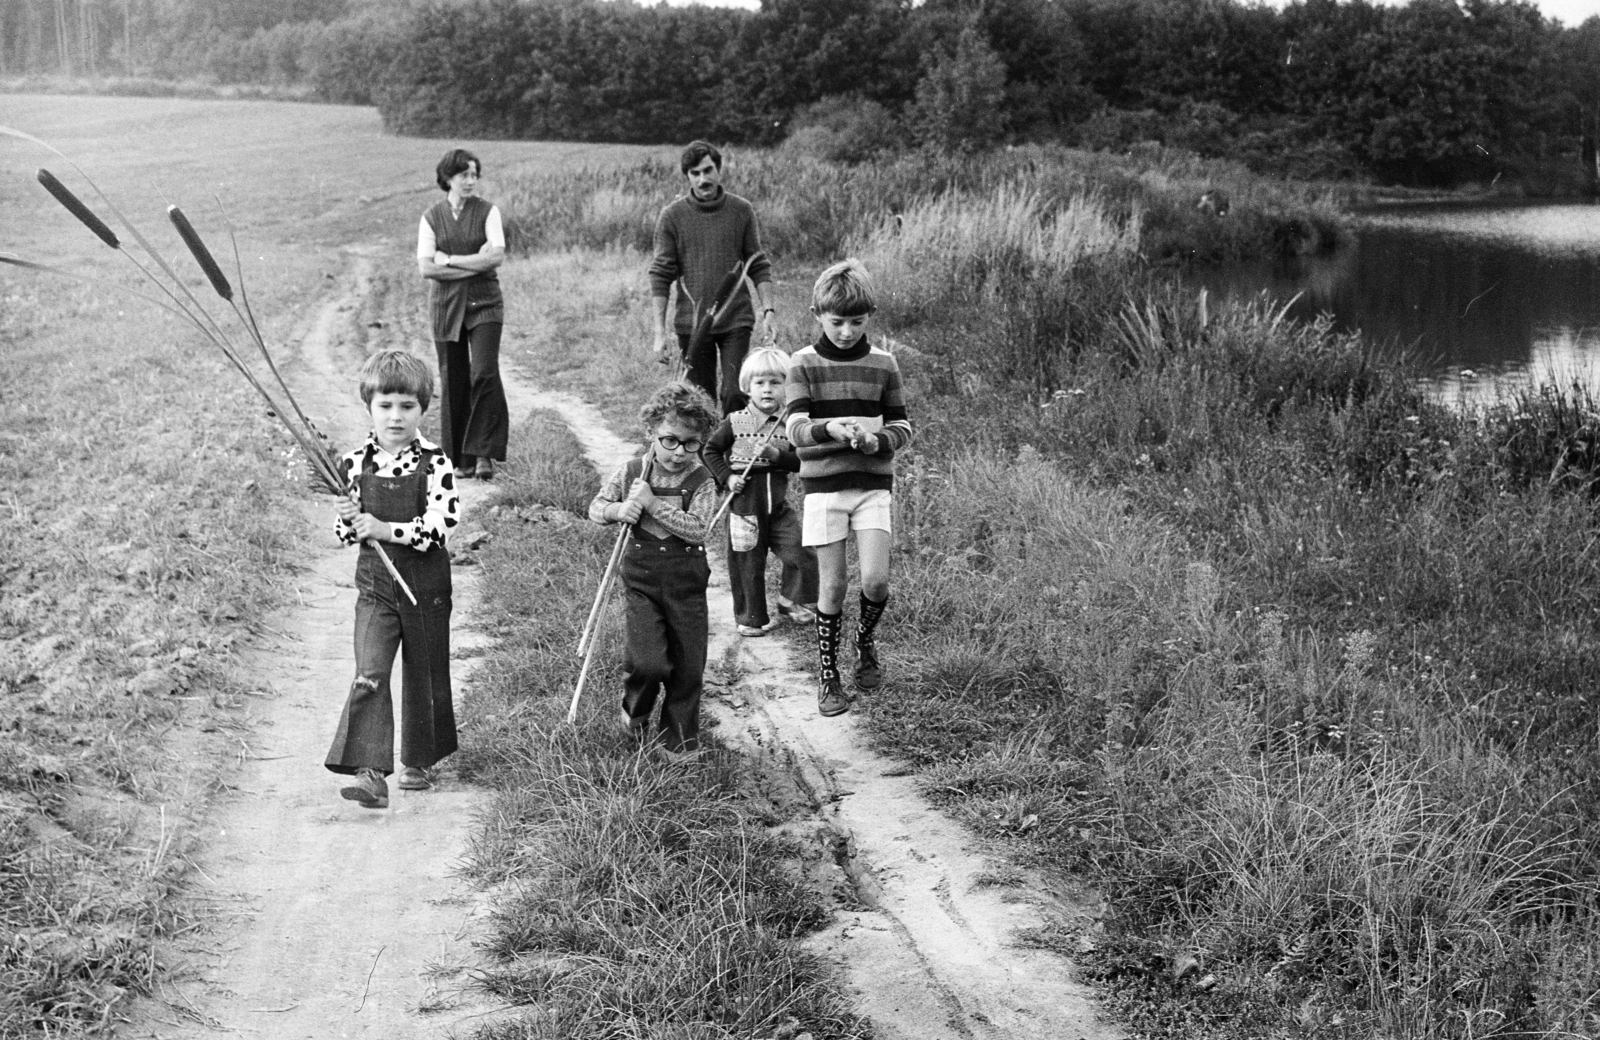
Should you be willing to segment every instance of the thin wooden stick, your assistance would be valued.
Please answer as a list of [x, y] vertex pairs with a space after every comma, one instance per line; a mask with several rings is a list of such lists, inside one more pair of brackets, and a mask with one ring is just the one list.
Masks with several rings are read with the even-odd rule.
[[595, 648], [598, 640], [593, 640], [589, 645], [583, 660], [567, 716], [568, 725], [574, 725], [581, 697], [593, 659]]
[[[744, 468], [738, 475], [741, 480], [747, 478], [757, 461], [760, 461], [760, 451], [766, 447], [782, 425], [782, 419], [775, 421], [756, 448], [756, 454], [746, 463]], [[737, 492], [730, 490], [707, 525], [706, 530], [708, 537], [724, 514], [730, 507]]]
[[584, 656], [604, 601], [604, 593], [608, 587], [625, 549], [629, 531], [625, 526], [619, 533], [611, 554], [601, 583], [582, 633], [575, 654], [580, 658]]
[[[594, 626], [584, 649], [582, 663], [567, 715], [567, 723], [575, 724], [578, 708], [599, 638], [599, 632], [604, 620], [603, 604], [607, 598], [619, 567], [621, 558], [625, 553], [625, 543], [633, 528], [634, 524], [624, 524], [614, 553], [614, 566], [609, 566], [600, 584], [591, 614], [594, 618]], [[640, 479], [647, 479], [654, 455], [647, 455], [641, 467]]]
[[[365, 545], [369, 546], [375, 550], [388, 571], [392, 579], [406, 596], [413, 606], [418, 605], [418, 601], [384, 549], [378, 541], [369, 538], [364, 541]], [[359, 510], [361, 506], [358, 489], [352, 485], [349, 492], [350, 498]]]

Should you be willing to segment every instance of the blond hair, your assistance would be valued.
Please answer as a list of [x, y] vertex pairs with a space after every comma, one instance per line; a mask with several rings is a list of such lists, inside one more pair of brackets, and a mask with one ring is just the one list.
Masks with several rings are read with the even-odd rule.
[[790, 366], [790, 355], [775, 347], [762, 347], [750, 352], [741, 366], [738, 379], [739, 390], [748, 394], [753, 379], [759, 376], [778, 376], [786, 379]]

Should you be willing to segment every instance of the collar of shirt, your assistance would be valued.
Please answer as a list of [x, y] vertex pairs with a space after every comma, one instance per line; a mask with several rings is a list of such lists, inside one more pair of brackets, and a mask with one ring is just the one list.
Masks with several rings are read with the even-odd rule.
[[423, 451], [437, 450], [437, 446], [419, 434], [397, 453], [392, 454], [382, 447], [374, 431], [369, 433], [363, 449], [366, 454], [376, 462], [380, 462], [393, 459], [397, 464], [409, 461], [419, 461]]
[[756, 429], [759, 434], [768, 424], [774, 422], [781, 422], [782, 407], [772, 413], [763, 412], [752, 403], [746, 405], [744, 411], [756, 422]]

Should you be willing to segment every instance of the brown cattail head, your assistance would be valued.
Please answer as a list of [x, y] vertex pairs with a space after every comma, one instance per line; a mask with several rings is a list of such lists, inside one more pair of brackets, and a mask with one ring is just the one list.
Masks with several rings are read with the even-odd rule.
[[219, 296], [225, 300], [231, 301], [233, 294], [231, 286], [209, 251], [187, 218], [177, 205], [168, 206], [169, 218]]
[[53, 197], [108, 246], [114, 249], [120, 248], [119, 240], [109, 227], [102, 221], [48, 170], [40, 168], [37, 174], [38, 181]]

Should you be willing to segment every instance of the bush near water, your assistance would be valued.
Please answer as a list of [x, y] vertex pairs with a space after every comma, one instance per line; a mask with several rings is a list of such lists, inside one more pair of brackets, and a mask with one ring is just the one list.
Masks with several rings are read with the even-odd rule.
[[[1109, 901], [1099, 923], [1051, 922], [1028, 940], [1075, 954], [1121, 1018], [1160, 1037], [1597, 1035], [1600, 1029], [1596, 871], [1600, 864], [1600, 758], [1593, 691], [1600, 674], [1593, 495], [1600, 418], [1583, 388], [1545, 388], [1470, 415], [1430, 403], [1397, 364], [1324, 323], [1294, 323], [1271, 301], [1203, 307], [1147, 262], [1153, 198], [1122, 199], [1098, 185], [1099, 157], [998, 155], [955, 162], [919, 187], [897, 162], [852, 169], [807, 160], [794, 170], [802, 191], [767, 173], [786, 157], [730, 155], [729, 183], [769, 218], [791, 338], [806, 336], [804, 290], [823, 257], [855, 253], [875, 272], [883, 305], [877, 320], [909, 376], [918, 440], [899, 470], [894, 618], [882, 641], [894, 682], [860, 706], [879, 745], [918, 764], [929, 796], [1028, 863], [1089, 878]], [[500, 199], [534, 257], [523, 275], [562, 312], [589, 286], [609, 300], [643, 264], [641, 222], [674, 189], [667, 170], [610, 175], [570, 173], [505, 182]], [[603, 397], [620, 424], [655, 371], [632, 347], [646, 326], [644, 300], [583, 303], [588, 324], [578, 341], [531, 336], [556, 382]]]

